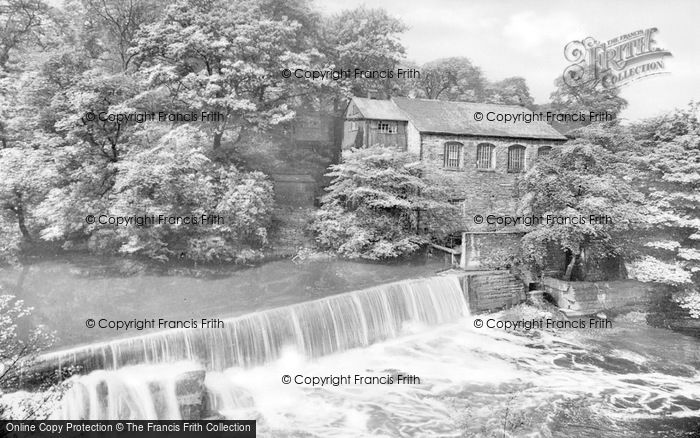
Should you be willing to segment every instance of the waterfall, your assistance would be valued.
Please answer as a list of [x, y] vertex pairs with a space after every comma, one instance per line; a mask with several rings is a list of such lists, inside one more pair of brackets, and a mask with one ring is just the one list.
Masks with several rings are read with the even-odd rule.
[[466, 265], [463, 267], [466, 269], [474, 269], [480, 267], [480, 254], [479, 250], [477, 246], [475, 235], [472, 233], [464, 233], [463, 238], [466, 237], [466, 234], [469, 234], [470, 242], [470, 246], [467, 255]]
[[[312, 358], [371, 344], [399, 336], [406, 326], [417, 324], [434, 325], [454, 321], [470, 313], [457, 276], [445, 276], [399, 282], [224, 320], [224, 327], [215, 329], [187, 329], [170, 330], [53, 353], [41, 359], [64, 365], [80, 364], [94, 371], [84, 376], [76, 376], [53, 417], [67, 419], [163, 419], [198, 418], [204, 409], [218, 411], [251, 408], [254, 400], [246, 390], [231, 383], [231, 378], [240, 368], [261, 365], [279, 358], [284, 349], [292, 348], [303, 357]], [[191, 397], [187, 394], [202, 394], [206, 397]]]
[[53, 414], [53, 419], [96, 420], [108, 419], [137, 420], [181, 419], [182, 397], [191, 386], [204, 378], [204, 372], [195, 363], [174, 363], [176, 364], [146, 365], [127, 367], [113, 371], [97, 370], [85, 376], [74, 378], [71, 386], [64, 396], [57, 411]]
[[336, 295], [317, 300], [226, 319], [223, 328], [166, 330], [140, 336], [100, 343], [52, 353], [41, 357], [40, 361], [62, 366], [82, 365], [86, 371], [102, 369], [118, 369], [125, 366], [186, 361], [200, 363], [210, 370], [221, 370], [233, 367], [250, 367], [263, 364], [278, 358], [284, 348], [293, 347], [306, 357], [313, 358], [353, 348], [365, 346], [398, 336], [406, 322], [433, 325], [454, 321], [470, 313], [457, 276], [445, 276], [397, 282], [359, 291]]

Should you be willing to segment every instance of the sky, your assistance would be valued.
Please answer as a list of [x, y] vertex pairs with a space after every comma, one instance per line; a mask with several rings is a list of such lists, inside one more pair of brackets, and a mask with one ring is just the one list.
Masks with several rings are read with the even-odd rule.
[[655, 27], [659, 29], [655, 36], [657, 46], [670, 51], [673, 56], [664, 60], [668, 73], [642, 79], [621, 88], [620, 93], [630, 104], [620, 117], [631, 121], [654, 116], [676, 108], [685, 107], [691, 100], [700, 101], [700, 27], [700, 0], [628, 0], [611, 2], [599, 0], [577, 1], [539, 1], [507, 0], [503, 1], [427, 0], [317, 0], [317, 7], [330, 14], [358, 6], [381, 7], [408, 25], [409, 29], [401, 38], [407, 52], [407, 59], [422, 63], [443, 57], [464, 56], [480, 67], [491, 82], [512, 76], [521, 76], [526, 79], [536, 103], [545, 103], [554, 89], [553, 81], [570, 63], [564, 58], [564, 46], [569, 42], [590, 36], [602, 42], [640, 29]]

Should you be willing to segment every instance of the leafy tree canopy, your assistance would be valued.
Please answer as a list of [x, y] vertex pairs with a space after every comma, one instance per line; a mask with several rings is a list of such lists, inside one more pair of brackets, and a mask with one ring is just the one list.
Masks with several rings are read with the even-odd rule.
[[430, 235], [421, 231], [427, 228], [435, 237], [445, 233], [449, 230], [448, 220], [454, 213], [454, 207], [447, 202], [448, 187], [439, 180], [436, 172], [434, 178], [429, 177], [431, 171], [412, 154], [388, 148], [371, 148], [349, 151], [344, 157], [343, 163], [331, 166], [330, 176], [333, 180], [323, 201], [323, 206], [313, 227], [317, 234], [317, 240], [321, 246], [330, 248], [347, 257], [377, 260], [410, 255], [430, 241]]
[[[571, 262], [567, 268], [566, 278], [570, 278], [575, 265], [584, 252], [594, 244], [603, 249], [602, 255], [619, 255], [625, 240], [624, 234], [641, 222], [639, 206], [642, 198], [624, 178], [624, 165], [612, 154], [601, 147], [584, 141], [576, 141], [554, 149], [524, 176], [520, 183], [522, 191], [526, 194], [522, 201], [523, 213], [544, 217], [544, 222], [533, 228], [523, 239], [526, 254], [536, 258], [545, 253], [548, 242], [553, 242], [573, 255]], [[586, 223], [567, 221], [546, 221], [546, 217], [557, 218], [584, 218]], [[610, 217], [609, 221], [590, 220], [592, 217]], [[534, 259], [535, 265], [542, 262]]]

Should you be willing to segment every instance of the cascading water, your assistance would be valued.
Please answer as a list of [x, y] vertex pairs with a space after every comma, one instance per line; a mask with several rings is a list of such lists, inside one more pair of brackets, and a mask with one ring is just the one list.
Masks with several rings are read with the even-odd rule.
[[181, 415], [178, 398], [178, 385], [183, 381], [183, 376], [204, 374], [194, 363], [174, 363], [167, 366], [128, 367], [115, 371], [98, 370], [74, 380], [72, 386], [63, 398], [59, 412], [55, 413], [56, 418], [84, 420], [116, 419], [133, 420], [179, 419]]
[[185, 329], [171, 330], [58, 352], [43, 357], [42, 361], [55, 361], [64, 366], [79, 363], [88, 368], [97, 370], [86, 376], [77, 378], [65, 397], [58, 418], [113, 419], [137, 418], [150, 419], [161, 418], [176, 419], [181, 417], [175, 386], [183, 371], [198, 364], [210, 370], [228, 371], [207, 374], [208, 408], [220, 410], [251, 405], [251, 396], [229, 384], [228, 375], [235, 370], [268, 363], [279, 358], [283, 351], [292, 349], [307, 358], [315, 358], [397, 337], [406, 329], [418, 324], [431, 326], [455, 321], [470, 314], [457, 276], [446, 276], [399, 282], [313, 301], [224, 320], [224, 327], [215, 329]]
[[475, 269], [481, 266], [480, 259], [480, 255], [479, 251], [477, 247], [475, 235], [472, 233], [464, 233], [469, 235], [470, 242], [468, 252], [468, 257], [466, 263], [465, 269]]
[[[56, 418], [159, 418], [163, 419], [196, 418], [211, 414], [229, 419], [258, 419], [258, 436], [361, 437], [564, 436], [583, 438], [596, 433], [624, 438], [649, 436], [648, 431], [670, 431], [669, 436], [692, 436], [700, 427], [700, 352], [697, 340], [621, 317], [614, 321], [614, 329], [528, 332], [506, 331], [479, 325], [469, 310], [456, 278], [447, 277], [403, 282], [227, 320], [225, 335], [198, 336], [195, 330], [166, 332], [90, 347], [117, 370], [100, 370], [75, 379]], [[407, 374], [419, 376], [420, 382], [408, 384], [378, 384], [356, 383], [311, 385], [303, 378], [354, 375], [377, 378]], [[504, 314], [478, 315], [481, 322], [503, 318]], [[61, 359], [85, 356], [76, 350]], [[530, 307], [516, 312], [536, 312]], [[186, 357], [190, 362], [170, 362]]]
[[397, 336], [405, 323], [412, 322], [433, 325], [453, 321], [470, 313], [457, 277], [445, 276], [398, 282], [281, 308], [273, 309], [225, 320], [223, 328], [209, 329], [185, 329], [169, 330], [62, 351], [43, 356], [39, 361], [63, 365], [81, 364], [87, 369], [116, 369], [124, 366], [148, 363], [170, 363], [178, 361], [195, 361], [203, 364], [209, 369], [220, 370], [234, 366], [246, 367], [263, 364], [277, 358], [283, 348], [292, 345], [308, 357], [317, 357], [347, 349], [365, 346]]

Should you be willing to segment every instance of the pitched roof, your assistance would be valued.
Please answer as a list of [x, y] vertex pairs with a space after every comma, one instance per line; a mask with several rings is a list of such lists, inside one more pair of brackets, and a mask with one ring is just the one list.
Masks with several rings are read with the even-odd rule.
[[[390, 100], [381, 100], [355, 97], [351, 100], [361, 114], [361, 118], [398, 121], [410, 121], [421, 132], [461, 135], [496, 137], [566, 140], [566, 138], [546, 122], [534, 120], [527, 124], [524, 120], [503, 122], [486, 120], [487, 113], [492, 112], [498, 114], [534, 114], [529, 109], [520, 106], [446, 101], [425, 99], [417, 99], [402, 97], [394, 97]], [[473, 115], [477, 112], [482, 112], [484, 119], [476, 122]]]
[[354, 103], [364, 119], [375, 119], [397, 121], [408, 121], [408, 117], [400, 110], [392, 100], [382, 100], [365, 98], [353, 97], [351, 104]]
[[[545, 122], [533, 120], [528, 124], [522, 119], [516, 122], [490, 121], [486, 120], [488, 113], [517, 115], [522, 114], [534, 114], [529, 109], [520, 106], [446, 101], [397, 97], [391, 99], [403, 113], [407, 115], [410, 120], [419, 131], [424, 132], [463, 135], [499, 137], [566, 140], [566, 138]], [[485, 117], [480, 121], [475, 120], [474, 116], [478, 111]]]

